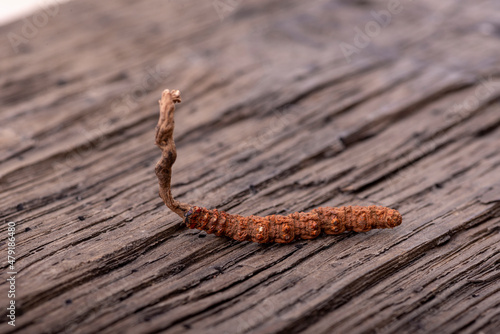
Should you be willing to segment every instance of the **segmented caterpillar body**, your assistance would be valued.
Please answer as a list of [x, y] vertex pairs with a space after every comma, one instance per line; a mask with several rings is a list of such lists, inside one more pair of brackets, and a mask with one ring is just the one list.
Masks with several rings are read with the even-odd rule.
[[229, 214], [223, 211], [194, 206], [186, 212], [184, 222], [190, 228], [199, 229], [218, 236], [225, 236], [240, 241], [249, 241], [261, 243], [287, 243], [297, 239], [313, 239], [320, 235], [322, 231], [328, 234], [339, 234], [345, 231], [365, 232], [373, 229], [392, 228], [402, 223], [402, 218], [398, 211], [380, 206], [349, 206], [336, 208], [326, 207], [317, 208], [309, 212], [296, 212], [287, 216], [277, 215], [271, 215], [263, 217], [257, 216], [244, 216]]
[[246, 240], [261, 243], [275, 242], [280, 243], [287, 243], [297, 239], [314, 239], [323, 232], [327, 234], [338, 234], [346, 231], [365, 232], [373, 229], [392, 228], [402, 223], [402, 216], [397, 210], [379, 206], [349, 206], [337, 208], [325, 207], [314, 209], [309, 212], [296, 212], [287, 216], [277, 215], [272, 215], [264, 217], [254, 216], [247, 217], [231, 214], [215, 209], [209, 209], [180, 202], [174, 199], [171, 193], [171, 182], [172, 166], [176, 159], [177, 154], [173, 137], [175, 103], [181, 103], [180, 91], [176, 90], [170, 91], [165, 89], [159, 102], [160, 106], [160, 115], [156, 131], [156, 145], [162, 149], [162, 156], [155, 169], [160, 188], [160, 196], [170, 209], [184, 219], [185, 224], [189, 227], [198, 229], [221, 236], [226, 236], [236, 240], [242, 241]]

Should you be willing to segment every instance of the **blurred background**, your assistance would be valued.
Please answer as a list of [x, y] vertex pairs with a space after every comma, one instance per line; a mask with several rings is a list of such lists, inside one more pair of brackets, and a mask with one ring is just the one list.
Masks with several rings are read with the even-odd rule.
[[[0, 16], [0, 24], [5, 24], [14, 20], [23, 18], [25, 16], [50, 4], [50, 0], [4, 0], [2, 4]], [[68, 0], [57, 0], [58, 3], [62, 3]]]

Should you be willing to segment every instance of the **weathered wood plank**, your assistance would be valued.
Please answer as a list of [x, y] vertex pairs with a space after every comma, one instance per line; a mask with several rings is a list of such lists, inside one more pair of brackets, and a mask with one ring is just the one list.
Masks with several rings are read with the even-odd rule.
[[[0, 220], [17, 222], [17, 333], [156, 333], [160, 332], [273, 333], [406, 333], [494, 333], [500, 322], [499, 232], [500, 220], [500, 104], [498, 4], [484, 0], [474, 6], [450, 1], [402, 2], [402, 10], [347, 63], [338, 43], [354, 43], [354, 27], [362, 27], [373, 18], [371, 11], [387, 10], [387, 1], [363, 1], [271, 2], [259, 0], [232, 3], [221, 21], [211, 3], [164, 1], [137, 2], [92, 0], [61, 5], [58, 14], [16, 53], [5, 38], [0, 49], [0, 125]], [[337, 235], [285, 245], [261, 245], [236, 242], [181, 227], [178, 217], [167, 210], [157, 195], [157, 181], [153, 171], [160, 152], [153, 144], [153, 130], [157, 120], [157, 100], [163, 88], [179, 88], [184, 96], [175, 120], [178, 157], [174, 170], [174, 192], [180, 199], [241, 214], [288, 213], [324, 205], [377, 204], [395, 207], [403, 213], [404, 224], [395, 229]], [[2, 35], [22, 30], [23, 21], [0, 27]], [[3, 321], [0, 331], [8, 333], [14, 330]], [[0, 283], [3, 296], [7, 284]]]

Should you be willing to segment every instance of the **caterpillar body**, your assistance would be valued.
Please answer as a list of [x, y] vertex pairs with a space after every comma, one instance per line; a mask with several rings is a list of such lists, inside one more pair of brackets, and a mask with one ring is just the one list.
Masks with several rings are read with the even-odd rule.
[[184, 222], [189, 228], [203, 230], [210, 234], [228, 237], [238, 241], [249, 241], [261, 243], [288, 243], [298, 239], [313, 239], [320, 235], [322, 231], [327, 234], [339, 234], [346, 231], [365, 232], [373, 229], [392, 228], [402, 223], [402, 218], [398, 211], [380, 206], [349, 206], [336, 208], [328, 207], [321, 207], [308, 212], [296, 212], [287, 216], [277, 215], [271, 215], [263, 217], [251, 215], [247, 217], [231, 214], [221, 211], [194, 206], [186, 212]]
[[172, 166], [176, 159], [177, 154], [173, 137], [175, 103], [181, 103], [180, 92], [177, 90], [164, 90], [159, 101], [160, 107], [160, 115], [156, 131], [156, 144], [162, 151], [162, 156], [155, 169], [159, 182], [160, 189], [159, 193], [165, 204], [174, 212], [184, 219], [184, 223], [190, 228], [200, 229], [218, 236], [225, 236], [240, 241], [249, 241], [261, 243], [288, 243], [298, 239], [313, 239], [320, 235], [322, 231], [327, 234], [339, 234], [345, 231], [365, 232], [372, 229], [391, 228], [402, 224], [402, 215], [396, 210], [380, 206], [348, 206], [336, 208], [330, 207], [322, 207], [314, 209], [309, 212], [296, 212], [287, 216], [277, 215], [271, 215], [263, 217], [255, 216], [242, 216], [228, 213], [214, 209], [209, 209], [180, 202], [174, 199], [171, 193], [171, 182]]

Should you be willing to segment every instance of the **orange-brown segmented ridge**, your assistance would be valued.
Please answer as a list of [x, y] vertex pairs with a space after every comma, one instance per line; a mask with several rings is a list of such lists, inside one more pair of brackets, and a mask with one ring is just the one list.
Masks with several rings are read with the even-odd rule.
[[349, 206], [337, 208], [323, 207], [315, 209], [310, 212], [296, 212], [287, 216], [277, 215], [271, 215], [263, 217], [257, 216], [244, 216], [229, 214], [223, 211], [194, 206], [186, 212], [184, 221], [189, 228], [199, 229], [218, 236], [225, 236], [240, 241], [249, 241], [261, 243], [287, 243], [297, 239], [313, 239], [320, 235], [322, 231], [328, 234], [339, 234], [345, 231], [365, 232], [373, 229], [392, 228], [402, 223], [402, 218], [398, 211], [380, 206]]
[[239, 241], [250, 241], [262, 243], [274, 242], [279, 243], [287, 243], [297, 239], [314, 239], [323, 232], [327, 234], [338, 234], [346, 231], [365, 232], [373, 229], [392, 228], [402, 223], [402, 215], [397, 210], [379, 206], [349, 206], [337, 208], [327, 207], [316, 208], [309, 212], [296, 212], [287, 216], [277, 215], [272, 215], [264, 217], [235, 215], [213, 209], [203, 208], [180, 202], [174, 199], [171, 192], [171, 182], [172, 166], [176, 159], [177, 154], [173, 137], [175, 103], [181, 103], [180, 91], [176, 90], [165, 90], [159, 102], [160, 106], [160, 115], [156, 131], [156, 144], [162, 151], [162, 156], [155, 169], [159, 182], [160, 196], [168, 207], [182, 218], [188, 227], [198, 229], [221, 236], [226, 236]]

